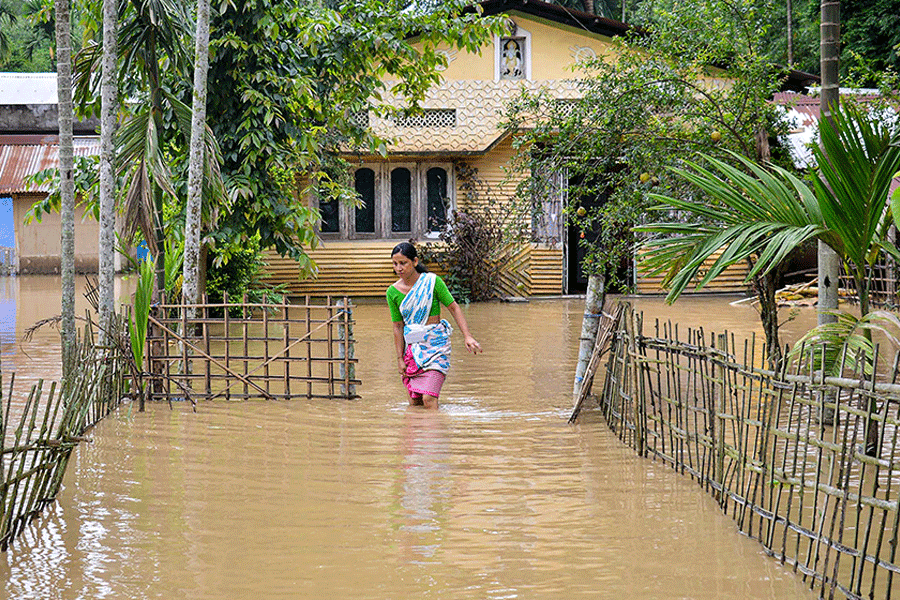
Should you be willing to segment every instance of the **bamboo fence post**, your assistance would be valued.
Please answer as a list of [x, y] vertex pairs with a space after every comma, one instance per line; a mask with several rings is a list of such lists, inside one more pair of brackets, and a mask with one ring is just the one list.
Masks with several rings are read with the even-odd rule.
[[639, 456], [644, 456], [644, 432], [642, 426], [642, 421], [640, 416], [641, 406], [644, 401], [641, 391], [641, 382], [642, 378], [641, 369], [641, 363], [637, 346], [637, 340], [640, 334], [640, 324], [638, 320], [637, 313], [633, 313], [632, 325], [633, 329], [629, 347], [629, 355], [631, 363], [632, 387], [632, 416], [634, 420], [634, 439], [633, 444]]
[[[264, 358], [269, 358], [269, 306], [267, 300], [267, 294], [263, 291], [263, 304], [262, 309], [263, 331]], [[266, 383], [266, 393], [271, 396], [270, 377], [270, 371], [269, 362], [264, 362], [264, 375]]]
[[[313, 396], [313, 391], [312, 387], [313, 383], [312, 354], [312, 338], [307, 345], [307, 399], [311, 399]], [[312, 329], [312, 325], [311, 321], [312, 317], [310, 297], [308, 294], [306, 297], [306, 335], [311, 337]]]
[[[230, 331], [230, 309], [229, 300], [227, 292], [223, 292], [223, 310], [224, 332], [224, 362], [226, 371], [232, 371], [231, 366], [230, 343], [231, 338]], [[230, 388], [226, 388], [225, 393], [226, 397], [226, 401], [230, 401], [231, 397]]]
[[[204, 292], [202, 296], [203, 306], [203, 322], [202, 326], [203, 344], [206, 356], [210, 356], [211, 348], [210, 319], [208, 295]], [[204, 363], [205, 392], [207, 396], [211, 395], [212, 391], [211, 379], [212, 375], [211, 368], [212, 362], [207, 359]]]
[[282, 313], [284, 322], [283, 329], [283, 342], [285, 347], [284, 360], [284, 388], [286, 398], [291, 398], [291, 392], [290, 347], [290, 326], [289, 307], [285, 297], [282, 297]]
[[354, 355], [352, 315], [352, 309], [349, 298], [345, 296], [336, 303], [341, 309], [343, 315], [338, 326], [338, 335], [339, 341], [338, 356], [341, 360], [340, 367], [340, 377], [343, 381], [341, 389], [341, 394], [348, 399], [356, 396], [356, 386], [350, 383], [350, 379], [355, 379], [355, 366], [350, 360]]
[[249, 398], [249, 386], [246, 380], [249, 373], [249, 362], [248, 317], [247, 313], [248, 309], [248, 297], [246, 293], [242, 297], [241, 313], [242, 317], [241, 327], [242, 335], [243, 360], [242, 361], [244, 381], [243, 394], [243, 399]]
[[330, 398], [334, 398], [335, 394], [334, 381], [334, 334], [333, 327], [331, 323], [333, 316], [333, 306], [331, 296], [326, 296], [326, 313], [328, 321], [328, 325], [326, 330], [327, 340], [327, 365], [328, 393]]
[[[184, 384], [185, 388], [190, 389], [192, 382], [191, 374], [192, 372], [188, 346], [180, 342], [182, 353]], [[189, 306], [183, 302], [179, 309], [182, 325], [182, 334], [186, 340], [194, 334], [189, 331], [187, 317]], [[196, 314], [196, 307], [193, 307], [192, 313]]]

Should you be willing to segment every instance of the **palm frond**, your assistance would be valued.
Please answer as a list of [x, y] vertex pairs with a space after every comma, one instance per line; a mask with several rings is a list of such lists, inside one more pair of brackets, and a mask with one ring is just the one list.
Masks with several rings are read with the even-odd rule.
[[698, 290], [718, 276], [729, 266], [752, 258], [754, 265], [747, 278], [767, 273], [781, 263], [793, 249], [826, 232], [813, 192], [796, 177], [777, 167], [763, 168], [742, 157], [733, 154], [737, 167], [705, 155], [700, 156], [709, 168], [692, 161], [683, 169], [672, 169], [675, 173], [698, 188], [705, 195], [695, 198], [677, 198], [661, 195], [651, 195], [657, 211], [679, 211], [693, 215], [712, 224], [706, 225], [665, 222], [636, 227], [635, 231], [657, 235], [641, 246], [641, 267], [657, 275], [665, 273], [663, 284], [669, 287], [668, 301], [673, 301], [693, 282]]
[[804, 360], [811, 354], [813, 368], [830, 376], [840, 377], [846, 374], [853, 375], [854, 365], [847, 364], [847, 359], [863, 358], [863, 374], [871, 375], [874, 369], [875, 345], [872, 340], [872, 332], [878, 331], [895, 347], [899, 346], [900, 320], [895, 314], [885, 311], [873, 311], [859, 318], [848, 312], [829, 312], [838, 319], [834, 322], [817, 326], [796, 342], [788, 356], [791, 361]]

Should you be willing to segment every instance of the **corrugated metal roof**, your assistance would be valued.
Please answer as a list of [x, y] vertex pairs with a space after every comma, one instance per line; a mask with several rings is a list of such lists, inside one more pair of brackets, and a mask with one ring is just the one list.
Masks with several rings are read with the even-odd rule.
[[[25, 143], [25, 136], [0, 136], [0, 194], [5, 195], [30, 192], [49, 192], [49, 185], [32, 188], [26, 187], [25, 178], [45, 169], [58, 167], [59, 157], [58, 137], [54, 136], [47, 136], [31, 143]], [[74, 142], [74, 155], [86, 157], [99, 154], [99, 137], [75, 137]]]
[[53, 73], [0, 73], [0, 105], [56, 104], [58, 100], [57, 91], [57, 75]]

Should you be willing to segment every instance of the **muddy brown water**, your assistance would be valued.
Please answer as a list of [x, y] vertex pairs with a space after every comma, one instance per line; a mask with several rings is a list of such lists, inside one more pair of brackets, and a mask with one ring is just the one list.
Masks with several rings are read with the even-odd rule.
[[[618, 598], [813, 598], [800, 578], [764, 555], [759, 544], [740, 535], [733, 523], [696, 484], [659, 463], [636, 457], [589, 411], [576, 426], [567, 425], [583, 299], [471, 305], [463, 309], [486, 353], [466, 356], [455, 333], [456, 353], [437, 413], [408, 407], [394, 367], [392, 341], [386, 306], [365, 303], [354, 310], [362, 398], [354, 402], [290, 401], [206, 402], [194, 414], [187, 405], [151, 405], [144, 414], [127, 405], [90, 432], [94, 442], [76, 448], [60, 498], [0, 559], [0, 598], [94, 598], [229, 599], [364, 598], [520, 599]], [[58, 377], [57, 331], [41, 331], [31, 344], [10, 343], [7, 336], [58, 310], [58, 278], [0, 279], [0, 307], [15, 307], [16, 324], [4, 323], [0, 332], [4, 373], [15, 368], [21, 378]], [[710, 330], [730, 329], [737, 336], [760, 330], [754, 310], [746, 305], [730, 306], [731, 298], [695, 298], [670, 308], [654, 298], [636, 302], [646, 312]]]

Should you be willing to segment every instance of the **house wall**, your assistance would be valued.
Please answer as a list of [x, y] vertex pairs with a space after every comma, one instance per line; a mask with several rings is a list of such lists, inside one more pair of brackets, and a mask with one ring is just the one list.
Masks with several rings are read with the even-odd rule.
[[[33, 221], [26, 227], [18, 227], [16, 234], [16, 252], [19, 264], [19, 273], [55, 274], [60, 272], [61, 238], [61, 220], [58, 212], [43, 215], [40, 222]], [[75, 271], [80, 272], [97, 272], [99, 259], [98, 250], [99, 224], [91, 217], [85, 218], [83, 207], [76, 207], [75, 220]], [[34, 203], [44, 195], [26, 194], [14, 194], [13, 199], [13, 211], [15, 222], [19, 224], [24, 223], [25, 215]]]
[[[506, 14], [517, 24], [517, 35], [526, 37], [527, 80], [497, 80], [498, 51], [497, 38], [478, 54], [443, 48], [450, 64], [442, 73], [443, 82], [434, 87], [423, 104], [424, 109], [456, 109], [455, 125], [409, 125], [370, 115], [369, 127], [393, 141], [389, 148], [390, 164], [453, 163], [456, 183], [455, 208], [469, 211], [490, 197], [504, 203], [514, 197], [519, 180], [509, 178], [507, 168], [515, 152], [512, 139], [496, 126], [507, 100], [517, 96], [521, 88], [533, 91], [543, 87], [558, 99], [576, 98], [580, 93], [572, 80], [579, 75], [572, 67], [580, 60], [612, 53], [612, 38], [513, 11]], [[271, 253], [267, 254], [269, 282], [283, 285], [290, 294], [380, 296], [396, 278], [390, 267], [390, 251], [403, 237], [384, 239], [339, 239], [333, 234], [309, 254], [318, 266], [318, 277], [300, 281], [295, 263]], [[561, 241], [565, 239], [557, 204], [549, 226], [557, 233], [543, 238], [554, 244], [528, 244], [508, 247], [499, 251], [500, 274], [499, 293], [505, 296], [557, 295], [564, 292], [564, 251]], [[707, 290], [740, 291], [745, 269], [714, 281]], [[477, 195], [471, 197], [461, 177], [467, 172], [466, 165], [477, 170]], [[659, 281], [638, 276], [638, 292], [661, 293]], [[357, 161], [371, 165], [384, 161], [379, 157], [357, 157]], [[380, 232], [390, 231], [389, 216], [382, 214]], [[404, 100], [388, 94], [381, 100], [399, 106]], [[352, 212], [344, 208], [344, 224]], [[341, 232], [342, 238], [353, 237], [353, 233]]]
[[[390, 261], [390, 251], [405, 238], [379, 240], [324, 240], [320, 247], [308, 253], [318, 266], [318, 277], [301, 281], [295, 261], [272, 252], [265, 254], [267, 282], [273, 285], [284, 285], [287, 292], [293, 295], [317, 295], [382, 296], [388, 286], [396, 280]], [[503, 266], [499, 284], [503, 296], [556, 295], [562, 293], [562, 249], [531, 244], [502, 250], [500, 262]], [[505, 168], [514, 153], [511, 140], [506, 139], [485, 155], [469, 157], [464, 163], [477, 171], [479, 193], [476, 198], [468, 197], [461, 180], [457, 178], [457, 210], [470, 210], [487, 201], [488, 195], [500, 201], [508, 200], [514, 195], [518, 181], [508, 178]], [[461, 169], [461, 161], [457, 161], [456, 168], [457, 174]]]

